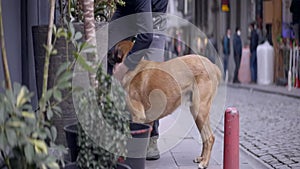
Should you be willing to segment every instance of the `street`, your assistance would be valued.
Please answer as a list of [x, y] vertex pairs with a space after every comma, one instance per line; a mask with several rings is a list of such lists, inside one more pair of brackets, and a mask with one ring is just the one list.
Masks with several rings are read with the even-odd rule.
[[[274, 94], [272, 94], [244, 89], [228, 87], [227, 92], [226, 107], [231, 106], [237, 107], [240, 113], [240, 145], [269, 165], [274, 168], [278, 168], [282, 169], [287, 168], [300, 168], [300, 106], [300, 99]], [[220, 124], [220, 130], [223, 130], [223, 124]]]

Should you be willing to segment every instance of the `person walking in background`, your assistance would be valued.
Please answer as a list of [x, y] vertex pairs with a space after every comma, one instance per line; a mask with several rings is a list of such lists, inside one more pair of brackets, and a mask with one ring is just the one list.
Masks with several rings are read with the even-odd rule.
[[222, 41], [223, 47], [223, 52], [224, 56], [223, 60], [224, 68], [224, 79], [225, 79], [227, 72], [226, 74], [228, 67], [228, 63], [230, 52], [230, 42], [231, 30], [228, 28], [226, 32], [226, 34], [223, 38], [223, 43]]
[[241, 37], [241, 32], [239, 26], [238, 28], [237, 26], [236, 31], [233, 38], [233, 45], [234, 53], [235, 67], [233, 83], [239, 83], [238, 77], [238, 73], [240, 66], [241, 57], [242, 53], [242, 41], [240, 35]]
[[257, 75], [257, 54], [256, 52], [258, 44], [258, 37], [259, 39], [257, 32], [255, 28], [255, 23], [251, 23], [249, 27], [249, 31], [251, 32], [250, 37], [250, 50], [251, 54], [250, 61], [251, 77], [252, 82], [256, 83]]
[[299, 41], [297, 42], [300, 42], [300, 8], [299, 10], [300, 6], [300, 0], [292, 0], [291, 6], [290, 7], [290, 11], [293, 15], [292, 20], [293, 22], [292, 23], [294, 26], [293, 27], [295, 34], [295, 39]]

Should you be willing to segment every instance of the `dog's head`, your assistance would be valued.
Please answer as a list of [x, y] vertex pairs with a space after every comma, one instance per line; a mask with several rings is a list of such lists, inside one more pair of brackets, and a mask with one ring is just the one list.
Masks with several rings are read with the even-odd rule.
[[128, 40], [124, 40], [120, 42], [115, 46], [115, 48], [112, 53], [111, 52], [108, 56], [109, 60], [109, 62], [113, 65], [123, 62], [131, 49], [132, 49], [134, 43], [132, 41]]

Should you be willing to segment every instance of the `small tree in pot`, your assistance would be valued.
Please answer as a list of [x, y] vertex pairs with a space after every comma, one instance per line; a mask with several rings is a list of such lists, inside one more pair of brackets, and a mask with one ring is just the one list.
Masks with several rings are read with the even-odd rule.
[[91, 91], [87, 91], [84, 95], [80, 95], [78, 110], [78, 117], [80, 124], [78, 127], [79, 131], [78, 141], [79, 147], [79, 154], [77, 160], [79, 166], [84, 169], [87, 168], [99, 168], [103, 169], [112, 168], [116, 168], [117, 161], [119, 156], [126, 156], [126, 145], [127, 137], [130, 137], [129, 120], [129, 113], [125, 110], [124, 93], [121, 87], [114, 87], [114, 90], [111, 90], [111, 77], [103, 72], [101, 66], [97, 74], [98, 88], [97, 86], [96, 92]]

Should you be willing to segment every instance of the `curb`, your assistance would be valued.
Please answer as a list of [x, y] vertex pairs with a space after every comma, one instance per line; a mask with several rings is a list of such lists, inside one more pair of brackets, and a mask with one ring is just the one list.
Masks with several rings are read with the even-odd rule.
[[248, 151], [243, 147], [240, 144], [239, 146], [241, 154], [243, 154], [243, 156], [246, 156], [247, 160], [250, 160], [248, 161], [254, 168], [258, 168], [263, 169], [263, 168], [268, 169], [273, 169], [272, 167], [264, 162], [259, 158], [255, 156], [255, 155]]
[[[252, 86], [243, 84], [239, 84], [227, 83], [227, 86], [233, 88], [237, 88], [248, 89], [256, 91], [268, 93], [272, 94], [276, 94], [285, 96], [295, 98], [300, 99], [300, 93], [298, 94], [295, 93], [295, 88], [294, 90], [290, 91], [290, 92], [286, 90], [286, 92], [275, 90], [270, 89], [266, 89], [254, 86], [254, 85]], [[299, 90], [300, 91], [299, 89], [296, 89], [297, 90]]]

